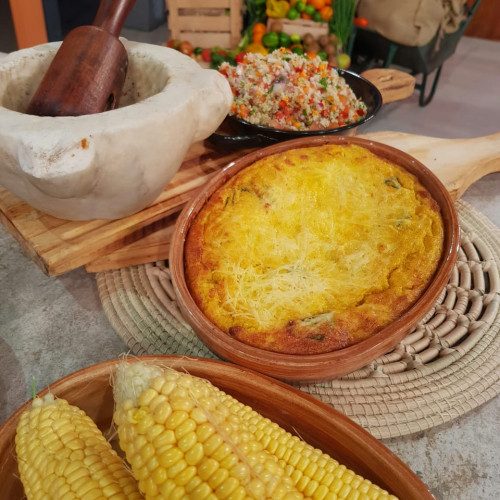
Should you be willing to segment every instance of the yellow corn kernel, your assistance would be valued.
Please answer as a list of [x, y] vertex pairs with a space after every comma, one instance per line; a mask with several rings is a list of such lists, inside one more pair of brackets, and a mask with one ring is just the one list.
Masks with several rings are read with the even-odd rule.
[[155, 408], [151, 408], [153, 418], [156, 423], [162, 425], [170, 418], [172, 413], [172, 409], [170, 405], [166, 404], [159, 403]]
[[[183, 458], [183, 454], [179, 448], [172, 447], [162, 453], [159, 457], [159, 462], [164, 468], [169, 468]], [[140, 453], [140, 450], [137, 451]]]
[[179, 426], [186, 420], [189, 418], [189, 413], [186, 412], [181, 410], [182, 411], [174, 411], [165, 422], [165, 426], [169, 429], [174, 430]]
[[[183, 458], [169, 468], [167, 470], [168, 477], [173, 479], [176, 480], [177, 475], [181, 472], [188, 467], [187, 464]], [[177, 480], [176, 483], [177, 485]]]
[[200, 465], [198, 469], [198, 473], [203, 480], [205, 481], [212, 477], [217, 470], [221, 465], [215, 460], [211, 458], [206, 458]]
[[148, 403], [149, 409], [150, 411], [154, 412], [157, 407], [159, 406], [163, 406], [163, 405], [167, 400], [168, 402], [168, 397], [164, 395], [161, 393], [157, 392], [155, 397]]
[[174, 433], [177, 440], [178, 441], [188, 434], [193, 433], [194, 435], [194, 430], [196, 429], [197, 425], [194, 420], [190, 419], [192, 418], [188, 418], [185, 420], [179, 425], [175, 427]]
[[204, 482], [201, 479], [198, 475], [196, 475], [193, 477], [186, 483], [185, 488], [186, 493], [190, 494], [192, 492]]
[[138, 400], [139, 406], [145, 406], [150, 405], [153, 399], [158, 396], [158, 392], [152, 388], [150, 387], [141, 393]]
[[212, 490], [216, 490], [229, 476], [229, 472], [225, 469], [218, 468], [214, 474], [208, 479], [208, 484], [211, 486]]
[[200, 443], [198, 442], [193, 446], [185, 453], [185, 457], [186, 461], [189, 465], [196, 465], [200, 463], [204, 456], [203, 447], [204, 446]]
[[126, 468], [124, 464], [92, 420], [81, 410], [71, 405], [65, 399], [56, 399], [50, 394], [41, 399], [36, 398], [31, 409], [22, 414], [17, 427], [15, 442], [20, 476], [28, 500], [39, 500], [51, 498], [109, 499], [142, 499], [141, 495], [136, 481]]
[[[182, 452], [186, 453], [197, 443], [197, 439], [196, 434], [193, 429], [183, 435], [178, 440], [178, 445]], [[191, 421], [195, 427], [196, 425], [193, 420], [189, 420]], [[176, 437], [178, 437], [177, 434], [176, 432]]]

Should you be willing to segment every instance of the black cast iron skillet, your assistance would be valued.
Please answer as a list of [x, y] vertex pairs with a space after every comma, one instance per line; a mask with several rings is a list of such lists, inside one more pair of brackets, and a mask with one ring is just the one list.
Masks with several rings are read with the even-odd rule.
[[333, 135], [347, 135], [351, 129], [358, 127], [373, 118], [377, 113], [382, 105], [383, 100], [380, 91], [373, 83], [353, 72], [335, 68], [340, 75], [351, 88], [357, 97], [362, 99], [367, 107], [367, 113], [363, 119], [351, 124], [336, 128], [320, 130], [301, 131], [285, 130], [252, 124], [234, 116], [227, 116], [223, 128], [229, 129], [229, 134], [225, 135], [217, 132], [213, 133], [208, 139], [212, 144], [225, 148], [243, 148], [267, 146], [282, 141], [310, 136]]

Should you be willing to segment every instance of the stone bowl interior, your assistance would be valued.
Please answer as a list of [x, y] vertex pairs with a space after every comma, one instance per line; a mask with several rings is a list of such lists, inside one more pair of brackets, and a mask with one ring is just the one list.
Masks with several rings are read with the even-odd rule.
[[[32, 97], [39, 85], [57, 51], [57, 45], [54, 44], [51, 50], [43, 57], [21, 59], [15, 71], [11, 72], [11, 79], [0, 84], [0, 94], [1, 98], [0, 105], [10, 110], [24, 113]], [[169, 75], [168, 69], [153, 58], [133, 57], [129, 59], [127, 73], [118, 108], [132, 105], [148, 98], [160, 92], [168, 81]], [[20, 87], [23, 91], [19, 92]]]

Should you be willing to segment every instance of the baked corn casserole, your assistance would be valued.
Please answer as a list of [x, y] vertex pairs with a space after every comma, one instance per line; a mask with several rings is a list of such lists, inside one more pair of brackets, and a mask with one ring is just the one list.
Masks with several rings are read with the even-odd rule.
[[214, 193], [197, 215], [187, 235], [184, 251], [186, 281], [195, 302], [208, 319], [222, 331], [244, 343], [270, 351], [293, 354], [316, 354], [338, 350], [357, 343], [375, 334], [406, 312], [424, 292], [437, 268], [443, 248], [443, 223], [438, 205], [427, 190], [413, 174], [358, 145], [327, 145], [289, 150], [266, 157], [241, 170]]

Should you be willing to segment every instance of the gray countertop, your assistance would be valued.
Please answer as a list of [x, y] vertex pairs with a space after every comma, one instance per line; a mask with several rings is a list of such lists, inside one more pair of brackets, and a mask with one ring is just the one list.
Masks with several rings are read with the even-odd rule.
[[[24, 254], [15, 240], [0, 225], [0, 425], [29, 397], [32, 376], [40, 389], [69, 373], [98, 362], [117, 357], [126, 350], [126, 346], [113, 330], [103, 311], [97, 290], [95, 276], [80, 268], [58, 277], [48, 277]], [[382, 441], [420, 476], [439, 500], [498, 499], [500, 459], [500, 398], [496, 398], [451, 422], [417, 434]], [[377, 119], [364, 131], [392, 130], [439, 137], [475, 137], [500, 131], [500, 101], [496, 94], [500, 84], [500, 43], [465, 38], [453, 58], [445, 64], [436, 97], [427, 108], [419, 108], [416, 94], [406, 101], [385, 106]], [[465, 192], [463, 199], [478, 209], [500, 228], [500, 173], [494, 173], [478, 181]], [[474, 88], [475, 102], [464, 102], [463, 95]]]

